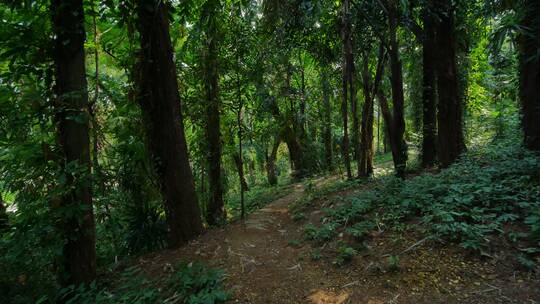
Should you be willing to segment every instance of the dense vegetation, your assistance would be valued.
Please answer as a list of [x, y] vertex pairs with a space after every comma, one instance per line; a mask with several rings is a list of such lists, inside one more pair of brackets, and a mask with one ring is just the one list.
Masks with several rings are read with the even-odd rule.
[[[493, 237], [504, 238], [515, 244], [515, 257], [524, 268], [536, 269], [540, 249], [540, 3], [532, 0], [428, 0], [408, 1], [386, 0], [122, 0], [1, 0], [0, 5], [0, 303], [220, 303], [229, 297], [221, 288], [222, 272], [191, 261], [171, 268], [169, 278], [149, 279], [135, 268], [124, 268], [135, 257], [166, 248], [179, 248], [205, 231], [246, 217], [250, 213], [291, 192], [290, 184], [303, 180], [307, 193], [293, 206], [294, 218], [305, 226], [305, 237], [316, 246], [331, 243], [336, 264], [344, 264], [359, 252], [365, 239], [375, 230], [418, 231], [430, 242], [453, 242], [465, 249], [490, 257]], [[312, 201], [348, 187], [367, 187], [361, 194], [331, 202], [320, 221], [310, 222], [306, 210]], [[337, 175], [347, 180], [317, 190], [312, 177]], [[392, 161], [391, 171], [374, 165]], [[318, 260], [323, 256], [318, 248], [311, 256]], [[397, 266], [399, 256], [390, 256]]]
[[[427, 236], [419, 242], [431, 241], [440, 242], [452, 241], [463, 248], [489, 257], [497, 246], [489, 243], [497, 242], [493, 236], [501, 234], [514, 245], [514, 258], [525, 267], [533, 269], [537, 267], [534, 259], [540, 252], [540, 219], [539, 214], [540, 168], [539, 157], [508, 142], [502, 141], [484, 148], [476, 148], [462, 156], [460, 161], [441, 173], [420, 175], [407, 180], [388, 177], [378, 179], [376, 183], [370, 183], [370, 190], [344, 198], [339, 196], [332, 199], [319, 223], [306, 223], [304, 230], [306, 239], [321, 244], [337, 240], [337, 259], [342, 264], [343, 254], [355, 255], [357, 251], [363, 249], [364, 242], [374, 230], [381, 232], [388, 229], [399, 231], [413, 230]], [[331, 188], [312, 192], [310, 197], [299, 200], [293, 207], [295, 219], [303, 221], [306, 217], [304, 211], [315, 198], [320, 199], [332, 191], [351, 187], [350, 183], [331, 185]], [[342, 242], [348, 238], [353, 238], [353, 242]]]

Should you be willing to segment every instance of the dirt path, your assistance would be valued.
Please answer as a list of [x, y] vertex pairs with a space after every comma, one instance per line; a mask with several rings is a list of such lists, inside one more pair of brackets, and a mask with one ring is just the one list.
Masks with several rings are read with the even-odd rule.
[[[232, 303], [313, 303], [318, 304], [365, 303], [370, 304], [397, 303], [537, 303], [540, 299], [538, 283], [512, 271], [512, 267], [470, 258], [456, 250], [445, 248], [435, 248], [416, 250], [401, 258], [400, 264], [407, 265], [397, 273], [385, 270], [383, 254], [399, 248], [406, 248], [419, 240], [413, 236], [400, 237], [398, 243], [392, 235], [382, 235], [371, 241], [373, 247], [358, 256], [351, 264], [340, 267], [333, 265], [331, 258], [314, 261], [309, 257], [313, 249], [309, 243], [299, 241], [303, 239], [303, 222], [299, 223], [292, 220], [288, 206], [304, 193], [302, 184], [295, 184], [292, 192], [249, 216], [245, 223], [233, 223], [224, 228], [212, 230], [180, 249], [172, 251], [165, 251], [148, 256], [140, 261], [143, 269], [152, 276], [159, 277], [179, 261], [200, 260], [213, 267], [224, 269], [227, 274], [226, 287], [233, 295]], [[310, 212], [310, 217], [318, 216], [320, 212], [316, 206]], [[326, 180], [318, 180], [315, 184], [319, 186]]]
[[[310, 245], [304, 244], [301, 248], [289, 244], [290, 241], [303, 239], [303, 228], [293, 221], [289, 213], [288, 206], [303, 194], [304, 190], [302, 184], [295, 184], [292, 192], [260, 210], [250, 215], [244, 223], [234, 223], [224, 228], [210, 231], [179, 250], [162, 252], [144, 258], [142, 268], [153, 276], [158, 276], [179, 260], [201, 260], [214, 267], [224, 269], [227, 274], [226, 287], [233, 293], [234, 303], [310, 303], [309, 296], [324, 297], [321, 293], [314, 295], [319, 291], [330, 292], [345, 284], [350, 283], [334, 276], [322, 265], [309, 261]], [[333, 301], [327, 303], [343, 303], [349, 296], [337, 294], [339, 302]], [[326, 181], [318, 180], [319, 185]]]

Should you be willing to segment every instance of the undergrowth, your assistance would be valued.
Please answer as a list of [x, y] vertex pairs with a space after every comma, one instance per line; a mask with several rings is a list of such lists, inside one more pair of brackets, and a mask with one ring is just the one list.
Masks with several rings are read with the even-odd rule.
[[120, 274], [117, 285], [109, 285], [105, 283], [76, 286], [61, 289], [55, 297], [44, 296], [35, 303], [43, 304], [47, 303], [86, 304], [152, 304], [156, 303], [212, 304], [222, 303], [228, 300], [229, 295], [221, 289], [221, 283], [225, 274], [220, 270], [210, 269], [200, 262], [186, 264], [184, 263], [179, 264], [176, 270], [164, 279], [158, 280], [151, 280], [143, 274], [136, 266], [128, 268]]
[[[464, 155], [458, 163], [436, 174], [426, 173], [409, 179], [403, 180], [393, 177], [385, 177], [374, 180], [371, 189], [343, 198], [337, 197], [331, 208], [324, 209], [325, 215], [318, 224], [308, 223], [305, 227], [305, 238], [320, 243], [328, 242], [340, 235], [348, 235], [361, 242], [374, 229], [383, 230], [390, 229], [399, 231], [411, 229], [419, 230], [429, 239], [456, 243], [463, 248], [489, 256], [490, 245], [494, 240], [494, 236], [503, 236], [512, 242], [517, 250], [516, 256], [523, 266], [535, 268], [532, 257], [540, 255], [540, 157], [506, 141], [499, 141], [479, 150], [470, 151]], [[294, 207], [296, 213], [301, 213], [309, 203], [303, 200]], [[338, 258], [343, 252], [338, 252]]]

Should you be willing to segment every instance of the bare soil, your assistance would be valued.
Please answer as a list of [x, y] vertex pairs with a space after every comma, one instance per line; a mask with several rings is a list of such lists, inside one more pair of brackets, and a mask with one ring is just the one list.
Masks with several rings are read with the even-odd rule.
[[[142, 269], [152, 277], [159, 277], [168, 272], [180, 261], [200, 260], [212, 267], [224, 269], [228, 275], [224, 283], [232, 296], [230, 303], [310, 303], [319, 304], [364, 303], [368, 304], [401, 303], [540, 303], [540, 281], [537, 275], [519, 269], [502, 248], [491, 257], [481, 257], [469, 254], [453, 244], [436, 244], [423, 241], [422, 236], [409, 233], [375, 232], [365, 246], [351, 262], [343, 266], [334, 265], [332, 244], [324, 245], [322, 251], [323, 255], [320, 260], [312, 260], [311, 255], [314, 249], [309, 242], [302, 242], [304, 221], [294, 222], [288, 207], [303, 195], [304, 190], [302, 184], [295, 184], [292, 192], [249, 216], [246, 221], [233, 223], [223, 228], [211, 230], [180, 249], [164, 251], [145, 256], [138, 261]], [[323, 198], [311, 203], [309, 219], [320, 216], [320, 208], [330, 202]], [[361, 186], [357, 189], [331, 194], [345, 196], [362, 190], [367, 186]], [[391, 256], [399, 254], [399, 262], [391, 261]], [[327, 180], [318, 180], [315, 185], [319, 186]]]

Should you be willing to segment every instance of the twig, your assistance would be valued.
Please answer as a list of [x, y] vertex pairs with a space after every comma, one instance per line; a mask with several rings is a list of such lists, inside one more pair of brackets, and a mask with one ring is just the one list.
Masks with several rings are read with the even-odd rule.
[[404, 254], [410, 251], [411, 251], [417, 247], [421, 245], [426, 241], [430, 238], [429, 237], [425, 237], [425, 238], [417, 242], [405, 250], [400, 253], [400, 254]]
[[344, 288], [354, 285], [356, 285], [360, 282], [358, 281], [354, 281], [352, 282], [344, 285], [340, 288]]
[[[399, 255], [402, 255], [409, 252], [413, 250], [417, 247], [421, 245], [429, 239], [429, 237], [425, 237], [425, 238], [415, 243], [406, 249], [399, 253]], [[382, 258], [391, 256], [393, 254], [388, 253], [381, 256]]]

